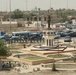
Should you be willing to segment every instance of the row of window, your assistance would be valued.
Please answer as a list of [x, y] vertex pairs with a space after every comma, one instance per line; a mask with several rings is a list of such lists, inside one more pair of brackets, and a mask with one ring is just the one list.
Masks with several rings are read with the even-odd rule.
[[[27, 18], [27, 21], [31, 21], [29, 20], [33, 21], [37, 21], [37, 17], [33, 18]], [[40, 17], [38, 19], [40, 22], [42, 18]], [[46, 21], [46, 17], [44, 17], [44, 21]]]
[[43, 34], [55, 34], [55, 32], [43, 32]]

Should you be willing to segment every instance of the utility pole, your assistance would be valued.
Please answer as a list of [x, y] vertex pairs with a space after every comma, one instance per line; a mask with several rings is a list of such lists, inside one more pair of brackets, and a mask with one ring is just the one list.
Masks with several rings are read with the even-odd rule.
[[12, 29], [11, 26], [11, 0], [9, 0], [9, 15], [10, 27], [10, 31]]
[[50, 10], [51, 8], [51, 0], [50, 1]]
[[35, 8], [36, 12], [37, 24], [36, 22], [37, 28], [38, 31], [38, 20], [37, 9], [37, 5]]
[[67, 11], [68, 9], [68, 0], [67, 1]]
[[26, 12], [28, 10], [27, 5], [27, 0], [25, 1], [26, 5]]
[[6, 2], [6, 13], [7, 11], [7, 6], [8, 4], [6, 0]]

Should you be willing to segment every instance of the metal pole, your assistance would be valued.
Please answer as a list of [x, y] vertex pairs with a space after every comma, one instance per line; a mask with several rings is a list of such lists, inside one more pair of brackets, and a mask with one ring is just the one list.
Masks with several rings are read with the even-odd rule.
[[11, 0], [9, 0], [9, 15], [10, 27], [10, 31], [11, 29]]
[[67, 1], [67, 10], [68, 8], [68, 0]]
[[8, 4], [6, 0], [6, 14], [7, 12], [7, 4]]
[[27, 10], [27, 0], [25, 1], [26, 3], [26, 12]]
[[50, 10], [51, 8], [51, 0], [50, 1]]
[[38, 20], [37, 9], [37, 5], [35, 8], [36, 12], [37, 24], [37, 31], [38, 29]]
[[57, 39], [58, 41], [58, 57], [59, 55], [59, 38]]

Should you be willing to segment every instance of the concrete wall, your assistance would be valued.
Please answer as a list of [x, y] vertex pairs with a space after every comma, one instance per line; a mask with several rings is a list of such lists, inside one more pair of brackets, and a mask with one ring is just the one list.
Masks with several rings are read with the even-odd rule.
[[54, 59], [50, 58], [48, 60], [48, 58], [37, 60], [33, 60], [25, 59], [21, 58], [22, 61], [24, 61], [29, 64], [34, 65], [40, 64], [43, 63], [48, 63], [53, 62]]
[[[0, 23], [5, 24], [10, 24], [10, 21], [3, 21]], [[12, 21], [11, 24], [17, 24], [17, 22], [16, 21]]]

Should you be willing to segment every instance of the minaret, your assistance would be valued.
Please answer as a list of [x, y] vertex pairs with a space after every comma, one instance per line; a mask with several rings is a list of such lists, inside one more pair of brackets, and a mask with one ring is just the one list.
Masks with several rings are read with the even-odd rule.
[[47, 18], [48, 26], [48, 30], [52, 29], [50, 28], [50, 24], [51, 18], [49, 14]]
[[55, 30], [54, 30], [50, 27], [50, 23], [51, 19], [50, 15], [48, 15], [47, 20], [48, 24], [48, 28], [47, 29], [43, 31], [44, 41], [45, 41], [45, 45], [49, 47], [51, 46], [51, 47], [55, 46], [54, 40], [55, 36]]

